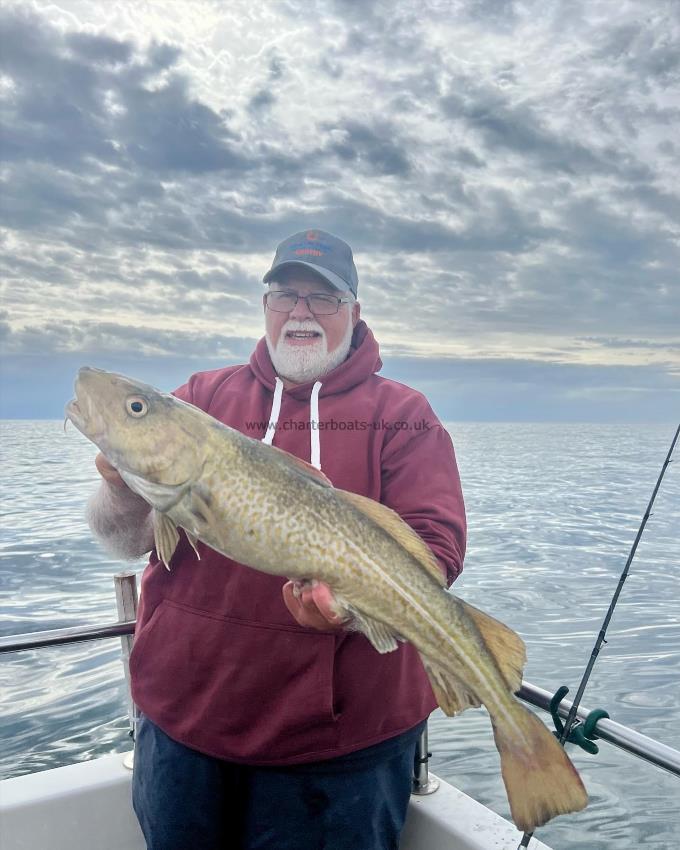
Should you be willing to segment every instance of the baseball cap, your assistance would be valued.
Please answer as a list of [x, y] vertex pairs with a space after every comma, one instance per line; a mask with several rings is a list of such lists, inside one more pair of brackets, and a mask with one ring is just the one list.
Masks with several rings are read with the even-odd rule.
[[276, 278], [276, 273], [285, 268], [295, 266], [302, 266], [313, 270], [339, 291], [350, 291], [356, 298], [358, 285], [358, 277], [350, 246], [338, 237], [321, 230], [307, 230], [292, 235], [278, 245], [272, 266], [263, 279], [264, 283], [268, 283]]

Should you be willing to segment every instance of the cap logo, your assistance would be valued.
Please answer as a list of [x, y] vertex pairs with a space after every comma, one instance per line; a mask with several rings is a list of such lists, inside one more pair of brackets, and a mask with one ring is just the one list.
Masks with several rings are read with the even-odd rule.
[[307, 241], [316, 241], [318, 238], [318, 233], [315, 231], [311, 230], [306, 232], [306, 237]]
[[311, 248], [297, 248], [294, 253], [297, 255], [309, 255], [318, 257], [323, 256], [323, 252], [319, 250]]

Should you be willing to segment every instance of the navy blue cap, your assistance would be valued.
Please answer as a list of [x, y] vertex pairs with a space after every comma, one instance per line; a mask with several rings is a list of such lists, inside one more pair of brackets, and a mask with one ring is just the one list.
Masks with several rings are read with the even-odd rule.
[[335, 288], [343, 292], [350, 291], [356, 298], [358, 285], [358, 277], [350, 246], [338, 237], [321, 230], [307, 230], [290, 236], [278, 245], [272, 266], [263, 279], [266, 284], [276, 279], [277, 272], [285, 268], [296, 266], [306, 267], [317, 273]]

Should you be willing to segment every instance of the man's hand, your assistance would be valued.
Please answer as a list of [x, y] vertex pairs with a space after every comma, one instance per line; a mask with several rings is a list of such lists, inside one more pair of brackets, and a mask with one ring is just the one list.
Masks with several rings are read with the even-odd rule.
[[283, 587], [283, 599], [290, 613], [301, 626], [327, 631], [340, 631], [346, 621], [336, 613], [333, 596], [329, 586], [321, 582], [301, 585], [293, 581], [288, 581]]
[[127, 486], [115, 467], [108, 461], [104, 455], [101, 452], [96, 455], [95, 464], [99, 473], [105, 481], [115, 487], [122, 488]]

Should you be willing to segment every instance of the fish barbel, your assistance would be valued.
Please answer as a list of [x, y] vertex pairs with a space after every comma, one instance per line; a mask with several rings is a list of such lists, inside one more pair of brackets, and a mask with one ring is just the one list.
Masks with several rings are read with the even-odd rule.
[[157, 555], [168, 566], [179, 538], [178, 527], [184, 530], [192, 544], [199, 540], [235, 561], [262, 571], [300, 581], [319, 580], [330, 585], [339, 614], [351, 615], [353, 624], [382, 654], [397, 649], [399, 640], [409, 640], [418, 650], [440, 707], [449, 715], [483, 704], [489, 712], [512, 816], [519, 829], [531, 831], [556, 815], [580, 810], [588, 803], [584, 786], [564, 750], [540, 720], [512, 695], [520, 686], [525, 656], [524, 643], [511, 629], [448, 592], [442, 574], [430, 549], [396, 513], [372, 499], [334, 488], [321, 472], [291, 455], [238, 432], [191, 405], [128, 377], [85, 367], [79, 371], [75, 386], [76, 398], [67, 405], [66, 417], [105, 454], [130, 488], [153, 506]]

